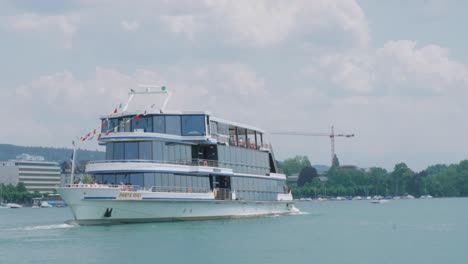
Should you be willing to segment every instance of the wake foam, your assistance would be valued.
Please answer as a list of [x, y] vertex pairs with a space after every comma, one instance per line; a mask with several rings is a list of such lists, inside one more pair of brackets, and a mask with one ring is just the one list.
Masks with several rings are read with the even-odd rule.
[[76, 227], [76, 225], [72, 225], [65, 223], [63, 224], [46, 225], [30, 226], [21, 227], [10, 229], [13, 230], [23, 230], [27, 231], [42, 230], [49, 230], [60, 229], [64, 229]]

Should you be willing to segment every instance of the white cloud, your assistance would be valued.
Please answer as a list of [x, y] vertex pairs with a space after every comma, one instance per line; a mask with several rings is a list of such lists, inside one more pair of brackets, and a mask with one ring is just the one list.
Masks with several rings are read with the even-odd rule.
[[140, 26], [138, 22], [136, 21], [132, 21], [122, 20], [121, 22], [121, 26], [124, 31], [129, 32], [134, 32], [138, 30]]
[[40, 15], [32, 13], [24, 13], [22, 14], [0, 17], [0, 21], [4, 29], [20, 32], [46, 33], [49, 32], [58, 32], [63, 40], [66, 48], [72, 48], [72, 40], [76, 33], [80, 22], [80, 16], [75, 14], [65, 15]]
[[166, 25], [172, 33], [185, 35], [189, 40], [193, 40], [195, 35], [199, 29], [200, 26], [196, 23], [193, 15], [163, 15], [159, 17], [165, 26]]
[[430, 96], [447, 94], [453, 92], [468, 90], [468, 67], [461, 63], [451, 58], [448, 49], [435, 45], [430, 45], [418, 47], [414, 41], [400, 40], [386, 42], [383, 47], [376, 49], [368, 49], [364, 52], [340, 53], [322, 56], [318, 69], [314, 64], [305, 74], [314, 73], [315, 76], [320, 75], [320, 68], [322, 76], [330, 76], [328, 83], [352, 95], [367, 94], [380, 95]]
[[246, 0], [230, 1], [218, 1], [206, 0], [207, 5], [213, 12], [216, 17], [216, 22], [225, 25], [234, 41], [262, 46], [274, 44], [291, 39], [296, 40], [298, 36], [303, 40], [311, 37], [314, 38], [314, 33], [321, 30], [337, 31], [349, 33], [353, 36], [357, 45], [367, 45], [369, 38], [367, 23], [365, 19], [364, 14], [358, 4], [354, 1], [341, 1], [333, 2], [324, 0], [322, 1], [277, 1], [271, 0], [250, 1]]

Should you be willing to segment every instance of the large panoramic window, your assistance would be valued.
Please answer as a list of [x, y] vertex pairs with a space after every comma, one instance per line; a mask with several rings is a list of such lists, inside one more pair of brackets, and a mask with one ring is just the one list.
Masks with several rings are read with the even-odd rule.
[[114, 143], [107, 143], [106, 146], [106, 160], [113, 160], [114, 158], [114, 153], [113, 149]]
[[138, 143], [136, 142], [126, 142], [125, 145], [125, 160], [129, 160], [138, 159]]
[[166, 116], [165, 119], [166, 129], [166, 133], [168, 134], [177, 135], [181, 135], [181, 127], [180, 116]]
[[120, 142], [118, 143], [113, 143], [114, 145], [114, 160], [124, 160], [124, 143], [120, 143]]
[[153, 132], [156, 133], [165, 133], [165, 116], [154, 116], [153, 119]]
[[148, 116], [149, 117], [140, 116], [140, 117], [138, 120], [135, 118], [132, 119], [132, 129], [135, 133], [137, 131], [144, 132], [152, 132], [153, 128], [152, 122], [153, 120], [153, 118]]
[[205, 116], [201, 115], [185, 115], [187, 116], [182, 116], [182, 135], [185, 136], [200, 136], [205, 135]]
[[139, 159], [146, 160], [152, 160], [153, 158], [152, 146], [152, 142], [151, 141], [147, 141], [145, 142], [139, 142]]

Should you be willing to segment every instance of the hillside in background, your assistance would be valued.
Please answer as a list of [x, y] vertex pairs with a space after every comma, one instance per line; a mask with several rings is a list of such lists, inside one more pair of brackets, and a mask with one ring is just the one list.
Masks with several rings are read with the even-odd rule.
[[[58, 161], [69, 160], [71, 159], [73, 150], [70, 148], [63, 148], [41, 147], [31, 147], [19, 146], [7, 144], [0, 144], [0, 160], [6, 160], [15, 159], [17, 155], [23, 154], [27, 154], [37, 156], [43, 156], [48, 161]], [[100, 151], [94, 151], [78, 149], [77, 152], [77, 160], [103, 160], [105, 157], [105, 153]]]

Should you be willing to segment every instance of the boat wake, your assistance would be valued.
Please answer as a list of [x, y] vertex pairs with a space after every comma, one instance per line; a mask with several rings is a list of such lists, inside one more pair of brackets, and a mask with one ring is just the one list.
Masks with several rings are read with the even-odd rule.
[[42, 230], [46, 230], [63, 229], [72, 228], [78, 226], [65, 223], [63, 224], [46, 225], [30, 226], [20, 227], [9, 229], [12, 230], [23, 230], [27, 231]]
[[308, 215], [311, 213], [307, 212], [304, 212], [293, 206], [293, 207], [290, 211], [289, 215]]

